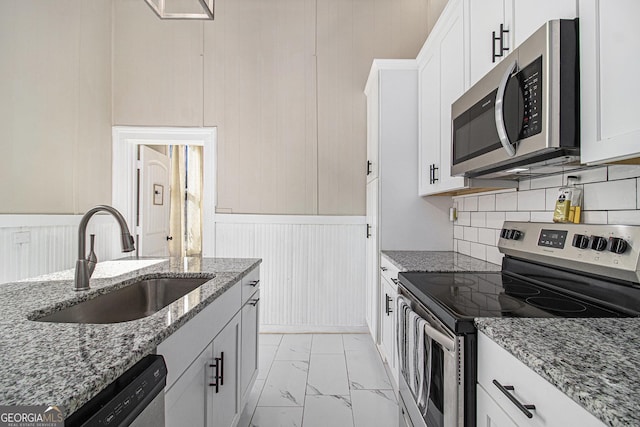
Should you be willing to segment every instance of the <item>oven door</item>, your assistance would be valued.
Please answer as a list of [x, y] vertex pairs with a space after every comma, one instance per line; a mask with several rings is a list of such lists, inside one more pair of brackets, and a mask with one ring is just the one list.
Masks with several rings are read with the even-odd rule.
[[427, 322], [424, 329], [425, 337], [425, 350], [430, 356], [425, 355], [424, 379], [426, 384], [425, 388], [427, 397], [418, 402], [418, 397], [411, 389], [408, 382], [410, 375], [408, 365], [410, 358], [408, 347], [405, 343], [398, 342], [400, 362], [399, 391], [400, 399], [400, 425], [405, 425], [417, 427], [451, 427], [464, 425], [464, 414], [462, 408], [464, 397], [462, 384], [464, 373], [462, 368], [457, 367], [463, 367], [464, 341], [458, 338], [451, 332], [429, 311], [410, 297], [404, 297], [411, 301], [410, 308]]

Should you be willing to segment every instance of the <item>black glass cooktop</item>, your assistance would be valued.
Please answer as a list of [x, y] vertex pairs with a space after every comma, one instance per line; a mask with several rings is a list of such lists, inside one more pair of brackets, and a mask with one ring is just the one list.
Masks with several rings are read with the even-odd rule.
[[423, 273], [401, 273], [400, 279], [403, 286], [426, 307], [432, 311], [449, 327], [456, 332], [473, 332], [473, 319], [479, 317], [536, 317], [540, 318], [557, 317], [626, 317], [626, 315], [591, 302], [502, 273]]

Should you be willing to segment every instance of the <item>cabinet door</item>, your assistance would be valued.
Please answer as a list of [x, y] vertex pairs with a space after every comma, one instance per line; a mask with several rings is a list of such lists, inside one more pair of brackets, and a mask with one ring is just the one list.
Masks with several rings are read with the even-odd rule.
[[420, 196], [434, 192], [432, 167], [439, 165], [440, 149], [440, 61], [438, 49], [433, 49], [424, 63], [420, 65], [419, 72], [419, 155], [420, 162], [419, 167], [420, 174], [419, 189]]
[[[231, 426], [239, 412], [239, 381], [238, 362], [240, 354], [240, 313], [238, 313], [213, 340], [211, 350], [214, 360], [218, 365], [219, 376], [217, 380], [219, 387], [208, 387], [208, 408], [207, 427], [224, 427]], [[212, 373], [217, 369], [213, 369], [208, 372], [211, 379]], [[216, 382], [216, 378], [212, 378], [212, 382]]]
[[378, 286], [379, 270], [378, 223], [378, 216], [379, 212], [378, 203], [378, 197], [379, 191], [377, 179], [367, 185], [367, 207], [366, 218], [367, 222], [366, 259], [366, 267], [365, 312], [367, 324], [375, 342], [378, 342]]
[[165, 393], [165, 422], [167, 427], [179, 427], [187, 425], [197, 427], [205, 427], [206, 401], [206, 397], [208, 385], [208, 378], [207, 373], [210, 373], [211, 353], [211, 349], [209, 344], [182, 375]]
[[441, 109], [440, 120], [440, 165], [436, 175], [438, 179], [437, 186], [443, 191], [459, 189], [464, 188], [464, 178], [451, 176], [452, 153], [451, 148], [451, 104], [464, 93], [465, 87], [464, 75], [465, 55], [463, 10], [461, 1], [454, 11], [444, 33], [440, 47], [440, 86], [441, 96], [440, 105]]
[[382, 350], [385, 354], [386, 360], [394, 376], [394, 381], [398, 382], [397, 373], [396, 338], [396, 316], [395, 312], [397, 292], [382, 275], [380, 279], [381, 287], [381, 307], [380, 314], [382, 319], [381, 324], [381, 344]]
[[594, 164], [612, 160], [620, 160], [640, 156], [640, 123], [637, 119], [637, 101], [640, 97], [640, 85], [637, 80], [640, 73], [640, 56], [636, 55], [637, 42], [640, 38], [640, 27], [637, 22], [640, 15], [640, 2], [633, 0], [620, 0], [594, 1], [580, 0], [579, 4], [580, 16], [581, 105], [581, 159], [583, 163]]
[[476, 388], [477, 394], [477, 427], [516, 427], [517, 425], [487, 393], [479, 384]]
[[370, 82], [374, 86], [367, 96], [367, 163], [366, 167], [367, 179], [367, 184], [378, 177], [379, 161], [379, 128], [380, 124], [379, 103], [379, 79], [375, 78]]
[[[467, 0], [468, 13], [466, 17], [469, 37], [470, 85], [474, 84], [499, 62], [500, 58], [493, 59], [494, 47], [495, 45], [495, 52], [499, 53], [499, 42], [493, 40], [493, 31], [499, 38], [500, 25], [503, 24], [503, 28], [510, 31], [511, 24], [505, 21], [505, 7], [504, 0], [487, 0], [481, 1]], [[511, 48], [510, 39], [507, 33], [504, 38], [504, 48]]]
[[549, 20], [560, 19], [574, 19], [577, 15], [577, 2], [574, 0], [539, 0], [531, 2], [512, 0], [513, 16], [513, 35], [515, 48], [519, 45]]
[[241, 357], [240, 380], [240, 386], [242, 401], [245, 401], [244, 397], [250, 391], [252, 382], [257, 372], [258, 366], [258, 347], [259, 309], [260, 293], [258, 290], [243, 307], [242, 312], [241, 329], [242, 333], [241, 342]]

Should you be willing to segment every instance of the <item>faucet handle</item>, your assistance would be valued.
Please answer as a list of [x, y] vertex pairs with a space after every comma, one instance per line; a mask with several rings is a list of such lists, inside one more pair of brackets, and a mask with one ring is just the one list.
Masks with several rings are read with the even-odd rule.
[[96, 254], [94, 251], [95, 241], [95, 234], [90, 234], [90, 251], [87, 257], [87, 259], [89, 276], [90, 278], [95, 269], [97, 262], [98, 262]]

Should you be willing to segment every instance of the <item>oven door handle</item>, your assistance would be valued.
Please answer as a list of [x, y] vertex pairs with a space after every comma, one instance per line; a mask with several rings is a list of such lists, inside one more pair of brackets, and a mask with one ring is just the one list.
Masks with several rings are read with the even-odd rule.
[[515, 61], [508, 66], [508, 67], [500, 82], [497, 92], [495, 104], [495, 119], [498, 136], [503, 147], [509, 156], [512, 157], [516, 154], [516, 150], [509, 139], [504, 121], [504, 99], [508, 81], [517, 66], [517, 62]]
[[446, 335], [439, 331], [429, 324], [427, 323], [424, 327], [425, 334], [437, 342], [446, 350], [451, 353], [455, 353], [455, 340]]

